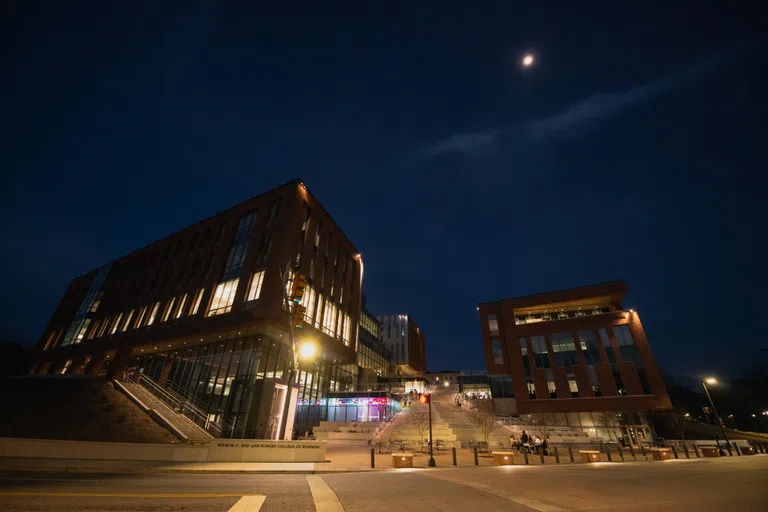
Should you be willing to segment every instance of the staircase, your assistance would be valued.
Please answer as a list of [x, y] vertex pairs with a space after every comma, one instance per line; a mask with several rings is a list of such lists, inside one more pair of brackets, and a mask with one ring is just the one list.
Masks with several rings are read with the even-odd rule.
[[116, 387], [128, 392], [129, 397], [132, 395], [142, 403], [149, 411], [153, 411], [163, 419], [181, 434], [185, 441], [195, 443], [210, 442], [213, 436], [187, 416], [189, 415], [198, 416], [203, 413], [192, 410], [190, 405], [183, 402], [174, 394], [163, 388], [150, 379], [142, 375], [137, 382], [130, 381], [126, 382], [115, 382]]

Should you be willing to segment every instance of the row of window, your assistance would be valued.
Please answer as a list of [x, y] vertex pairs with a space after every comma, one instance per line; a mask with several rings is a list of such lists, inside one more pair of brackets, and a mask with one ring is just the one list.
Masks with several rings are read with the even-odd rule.
[[[530, 365], [528, 340], [532, 351], [535, 366], [544, 370], [548, 384], [548, 392], [551, 397], [557, 397], [557, 391], [551, 365], [556, 365], [565, 369], [569, 384], [569, 391], [572, 397], [579, 397], [579, 392], [573, 369], [579, 362], [576, 346], [572, 332], [550, 334], [552, 349], [551, 356], [548, 350], [545, 335], [531, 336], [527, 341], [525, 337], [519, 337], [522, 360], [530, 397], [535, 399], [536, 393]], [[622, 325], [611, 328], [624, 361], [633, 363], [644, 394], [652, 394], [643, 361], [640, 356], [628, 325]], [[601, 354], [593, 330], [582, 330], [577, 333], [580, 349], [584, 356], [589, 379], [595, 396], [603, 396], [594, 364], [601, 362]], [[599, 328], [598, 333], [606, 355], [606, 360], [610, 365], [619, 394], [626, 394], [624, 383], [617, 365], [611, 342], [606, 328]], [[499, 365], [504, 363], [501, 341], [498, 337], [492, 337], [491, 344], [494, 362]]]
[[[350, 343], [351, 337], [351, 320], [349, 315], [341, 310], [340, 306], [334, 303], [330, 297], [326, 297], [322, 294], [313, 286], [308, 284], [301, 299], [300, 305], [306, 308], [304, 315], [304, 321], [308, 324], [316, 328], [321, 330], [326, 334], [336, 339], [340, 339], [347, 347]], [[293, 284], [293, 274], [292, 271], [286, 284], [286, 292], [289, 294]]]
[[516, 325], [541, 322], [589, 316], [602, 314], [610, 312], [610, 308], [604, 307], [602, 308], [596, 308], [569, 310], [564, 310], [551, 312], [547, 312], [540, 314], [516, 315], [515, 320]]

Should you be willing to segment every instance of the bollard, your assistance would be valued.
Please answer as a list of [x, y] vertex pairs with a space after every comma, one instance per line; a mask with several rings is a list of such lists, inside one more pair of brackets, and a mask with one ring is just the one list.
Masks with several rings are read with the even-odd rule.
[[630, 442], [629, 449], [630, 453], [633, 458], [634, 462], [635, 461], [637, 460], [635, 452], [633, 447], [631, 443]]
[[612, 462], [612, 458], [610, 448], [607, 444], [605, 447], [606, 448], [606, 452], [608, 460], [608, 462]]
[[697, 458], [700, 458], [700, 453], [697, 444], [693, 444], [693, 446], [694, 452]]
[[622, 462], [624, 462], [624, 457], [623, 452], [620, 444], [618, 447], [618, 453]]
[[371, 448], [370, 454], [371, 460], [371, 467], [372, 469], [375, 468], [375, 448]]
[[544, 454], [544, 450], [542, 448], [539, 452], [540, 458], [542, 464], [545, 464]]
[[529, 464], [529, 460], [528, 453], [527, 451], [524, 451], [524, 460], [526, 465]]
[[574, 458], [573, 451], [571, 446], [568, 447], [568, 448], [570, 460], [571, 463], [574, 463]]
[[690, 459], [689, 449], [688, 448], [687, 443], [684, 443], [683, 446], [683, 450], [686, 457], [686, 459]]
[[675, 445], [674, 444], [671, 446], [673, 454], [675, 459], [678, 459], [678, 453]]
[[452, 449], [452, 452], [453, 466], [457, 466], [457, 456], [456, 449], [454, 446]]
[[557, 447], [554, 447], [554, 452], [556, 460], [556, 464], [557, 462], [559, 465], [560, 461], [559, 452]]
[[479, 465], [478, 456], [478, 452], [477, 447], [474, 447], [474, 462], [477, 467]]

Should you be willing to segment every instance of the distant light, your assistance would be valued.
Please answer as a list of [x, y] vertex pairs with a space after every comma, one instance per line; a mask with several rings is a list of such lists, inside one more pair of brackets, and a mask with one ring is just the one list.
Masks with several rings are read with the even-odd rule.
[[750, 415], [753, 417], [756, 417], [756, 415], [754, 414]]
[[633, 313], [636, 311], [633, 309], [628, 310]]
[[705, 383], [713, 385], [718, 383], [717, 379], [710, 377], [705, 379]]
[[535, 59], [534, 58], [532, 54], [527, 54], [522, 58], [522, 63], [524, 67], [529, 67], [533, 64]]
[[449, 382], [448, 381], [444, 381], [444, 386], [447, 387], [449, 386]]

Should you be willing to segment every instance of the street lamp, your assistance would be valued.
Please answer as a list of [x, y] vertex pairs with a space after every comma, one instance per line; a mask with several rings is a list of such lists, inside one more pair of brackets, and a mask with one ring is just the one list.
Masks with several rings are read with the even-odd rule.
[[431, 393], [423, 393], [420, 398], [420, 403], [424, 404], [428, 404], [429, 416], [429, 454], [428, 467], [436, 467], [436, 463], [433, 454], [433, 446], [432, 423]]
[[[722, 420], [720, 418], [712, 399], [708, 389], [707, 384], [716, 385], [718, 381], [715, 378], [709, 377], [702, 382], [702, 384], [711, 407], [719, 426], [725, 442], [727, 447], [731, 447], [725, 431]], [[724, 451], [720, 448], [721, 455], [725, 455]]]
[[303, 342], [302, 343], [299, 350], [300, 359], [309, 360], [313, 359], [317, 351], [315, 343], [311, 341], [308, 340]]

